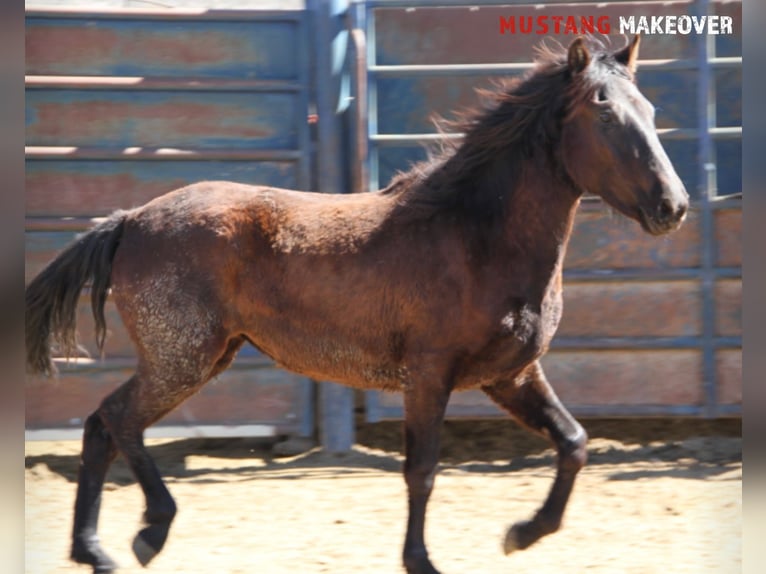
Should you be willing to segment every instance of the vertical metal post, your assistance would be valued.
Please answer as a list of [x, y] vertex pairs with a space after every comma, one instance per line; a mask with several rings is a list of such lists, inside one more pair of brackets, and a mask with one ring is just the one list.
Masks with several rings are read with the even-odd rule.
[[[702, 344], [703, 362], [702, 368], [704, 397], [704, 415], [710, 419], [717, 414], [717, 385], [715, 331], [715, 239], [714, 216], [712, 203], [716, 194], [716, 175], [715, 154], [710, 131], [716, 124], [714, 84], [709, 60], [715, 53], [715, 35], [699, 35], [697, 47], [698, 69], [698, 159], [699, 163], [698, 188], [700, 212], [701, 242], [701, 284], [703, 340]], [[698, 16], [709, 15], [709, 0], [697, 0], [696, 5]]]
[[[338, 113], [340, 80], [333, 71], [333, 42], [340, 32], [344, 32], [341, 15], [347, 8], [346, 0], [308, 0], [307, 5], [311, 12], [314, 25], [314, 56], [316, 95], [318, 146], [318, 191], [328, 193], [345, 193], [341, 157], [342, 146], [341, 135], [341, 119]], [[318, 418], [320, 442], [324, 449], [331, 452], [342, 452], [350, 449], [354, 441], [354, 395], [352, 389], [328, 382], [318, 382]]]
[[[367, 109], [368, 113], [369, 171], [369, 189], [375, 190], [380, 188], [379, 173], [379, 148], [372, 140], [370, 136], [378, 134], [378, 122], [377, 79], [373, 74], [368, 74], [368, 92]], [[368, 69], [376, 64], [376, 25], [374, 8], [365, 6], [366, 14], [367, 65]]]
[[356, 193], [368, 191], [370, 187], [369, 164], [369, 148], [368, 125], [369, 120], [367, 102], [369, 92], [368, 87], [367, 47], [366, 34], [366, 6], [364, 1], [355, 0], [349, 13], [349, 28], [354, 50], [353, 73], [355, 84], [353, 107], [355, 112], [353, 120], [353, 151], [352, 182], [351, 191]]
[[296, 24], [298, 31], [298, 40], [299, 46], [297, 56], [299, 64], [299, 81], [301, 88], [299, 97], [301, 114], [299, 112], [297, 120], [299, 124], [297, 128], [300, 149], [309, 156], [303, 158], [298, 162], [297, 177], [298, 189], [305, 191], [311, 190], [312, 183], [311, 178], [313, 158], [310, 129], [307, 119], [304, 115], [308, 113], [311, 94], [311, 82], [312, 82], [309, 32], [310, 28], [309, 16], [307, 12], [303, 10]]

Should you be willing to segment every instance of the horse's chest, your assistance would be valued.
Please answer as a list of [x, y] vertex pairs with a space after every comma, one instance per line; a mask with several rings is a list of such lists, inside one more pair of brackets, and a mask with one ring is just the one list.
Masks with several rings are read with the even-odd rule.
[[524, 305], [505, 314], [499, 321], [499, 325], [488, 338], [480, 351], [466, 358], [457, 381], [457, 388], [464, 388], [491, 383], [501, 377], [513, 377], [531, 363], [539, 358], [546, 352], [561, 319], [562, 305], [560, 293], [555, 293], [544, 299], [538, 309], [530, 305]]

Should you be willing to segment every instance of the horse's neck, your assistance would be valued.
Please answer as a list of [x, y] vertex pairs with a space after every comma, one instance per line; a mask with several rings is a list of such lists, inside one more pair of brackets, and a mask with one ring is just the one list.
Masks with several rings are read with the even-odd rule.
[[540, 273], [560, 274], [566, 249], [572, 230], [575, 214], [580, 201], [580, 194], [561, 178], [556, 176], [554, 171], [543, 166], [530, 166], [521, 170], [519, 180], [509, 195], [504, 228], [504, 235], [507, 247], [520, 254], [523, 259], [536, 267]]

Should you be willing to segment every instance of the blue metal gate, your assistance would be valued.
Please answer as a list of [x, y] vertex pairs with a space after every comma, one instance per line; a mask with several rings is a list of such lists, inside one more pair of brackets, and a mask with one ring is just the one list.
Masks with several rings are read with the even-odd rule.
[[[312, 143], [308, 118], [312, 91], [309, 13], [304, 10], [230, 10], [212, 11], [31, 9], [26, 12], [26, 275], [27, 281], [75, 235], [112, 210], [139, 205], [170, 190], [200, 180], [219, 179], [312, 190]], [[314, 431], [314, 385], [307, 379], [281, 371], [252, 348], [244, 350], [229, 370], [151, 430], [150, 435], [251, 435], [283, 433], [309, 435]], [[80, 434], [81, 423], [107, 392], [128, 378], [134, 363], [134, 351], [112, 302], [107, 304], [109, 334], [104, 361], [95, 354], [92, 319], [84, 296], [79, 317], [81, 339], [96, 360], [81, 360], [63, 369], [67, 384], [52, 385], [47, 381], [28, 381], [26, 407], [28, 436]]]
[[[369, 189], [381, 188], [394, 172], [423, 157], [422, 145], [438, 139], [427, 118], [432, 111], [449, 117], [449, 111], [472, 102], [474, 86], [487, 86], [490, 77], [519, 74], [531, 67], [530, 57], [541, 36], [504, 34], [499, 19], [526, 16], [605, 16], [615, 27], [619, 15], [726, 15], [733, 19], [734, 35], [644, 36], [638, 82], [657, 106], [660, 137], [695, 201], [693, 213], [682, 232], [659, 242], [631, 226], [616, 224], [596, 198], [586, 199], [579, 215], [565, 265], [565, 312], [559, 332], [542, 363], [563, 401], [579, 416], [677, 415], [715, 417], [741, 415], [741, 3], [702, 0], [670, 3], [494, 0], [477, 3], [443, 0], [373, 0], [355, 5], [353, 26], [366, 36], [366, 109], [362, 114], [367, 132]], [[447, 415], [472, 417], [495, 416], [501, 412], [478, 391], [455, 394]], [[370, 391], [366, 401], [368, 422], [402, 417], [401, 396]], [[575, 37], [557, 36], [564, 45]], [[651, 303], [653, 313], [643, 311]]]
[[[579, 416], [677, 415], [715, 417], [741, 415], [741, 2], [701, 0], [668, 3], [493, 0], [467, 5], [460, 0], [309, 0], [303, 10], [27, 10], [26, 42], [27, 72], [26, 274], [28, 279], [78, 232], [115, 208], [135, 206], [171, 189], [201, 179], [222, 179], [328, 192], [366, 191], [384, 186], [394, 172], [423, 157], [423, 144], [438, 139], [427, 118], [432, 111], [444, 115], [474, 101], [473, 89], [497, 76], [519, 74], [529, 68], [532, 49], [543, 36], [502, 34], [500, 19], [533, 14], [607, 16], [614, 25], [619, 15], [716, 14], [734, 18], [734, 35], [645, 36], [638, 81], [660, 110], [658, 124], [666, 149], [696, 201], [685, 228], [667, 240], [645, 237], [639, 229], [613, 221], [597, 199], [584, 201], [566, 259], [564, 317], [552, 349], [542, 362], [564, 402]], [[229, 371], [174, 413], [155, 434], [312, 434], [316, 406], [323, 445], [333, 450], [347, 449], [353, 441], [354, 391], [328, 382], [314, 383], [276, 369], [253, 350], [243, 352]], [[114, 307], [107, 307], [110, 336], [104, 361], [78, 361], [67, 374], [67, 384], [54, 387], [38, 380], [27, 383], [27, 429], [80, 430], [80, 423], [107, 391], [128, 377], [134, 354]], [[481, 393], [456, 393], [447, 412], [451, 416], [481, 417], [501, 414]], [[402, 417], [399, 395], [366, 393], [366, 418], [370, 421]], [[92, 324], [84, 304], [79, 320], [84, 343], [93, 341]], [[650, 302], [656, 312], [642, 312]]]

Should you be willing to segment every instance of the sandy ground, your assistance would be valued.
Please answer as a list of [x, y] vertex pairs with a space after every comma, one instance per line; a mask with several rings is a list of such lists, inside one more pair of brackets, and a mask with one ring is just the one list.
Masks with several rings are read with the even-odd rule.
[[[427, 538], [433, 563], [445, 574], [522, 572], [565, 573], [738, 573], [741, 568], [742, 457], [739, 421], [655, 421], [596, 421], [585, 424], [591, 437], [589, 465], [582, 471], [561, 530], [527, 550], [505, 557], [499, 547], [507, 525], [530, 516], [543, 500], [552, 481], [554, 457], [545, 443], [503, 421], [446, 423], [441, 470], [429, 508]], [[111, 469], [104, 495], [100, 531], [105, 547], [127, 572], [202, 574], [217, 573], [399, 573], [406, 510], [398, 424], [361, 425], [358, 444], [350, 454], [332, 456], [315, 450], [287, 458], [276, 458], [265, 444], [252, 439], [153, 440], [150, 447], [180, 508], [164, 552], [144, 571], [129, 550], [143, 510], [142, 494], [121, 460]], [[67, 560], [79, 446], [75, 441], [26, 443], [26, 572], [35, 574], [91, 572]]]

